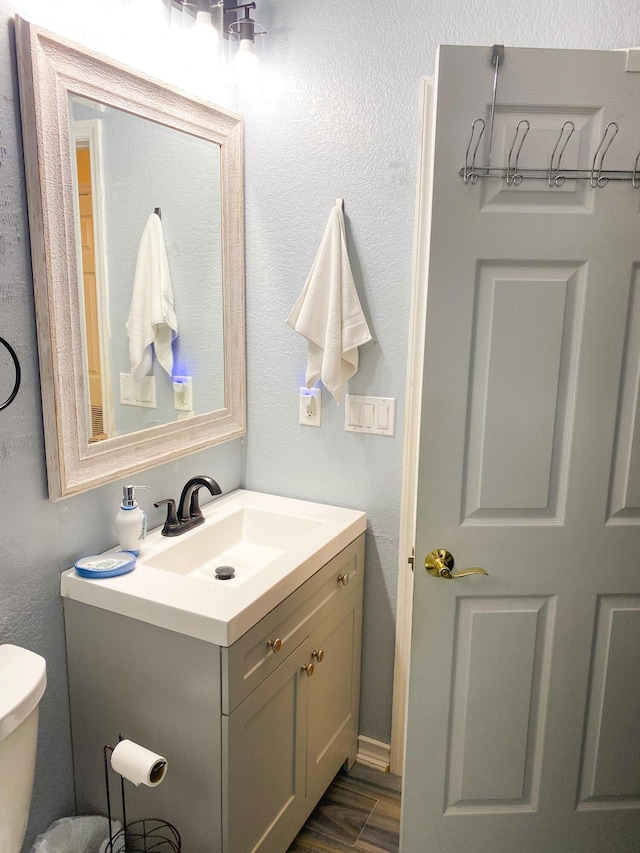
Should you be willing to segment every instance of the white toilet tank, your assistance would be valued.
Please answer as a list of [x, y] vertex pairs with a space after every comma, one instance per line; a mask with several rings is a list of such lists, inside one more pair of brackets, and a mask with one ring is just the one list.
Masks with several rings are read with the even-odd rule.
[[46, 662], [41, 656], [22, 648], [4, 643], [0, 648], [0, 853], [20, 853], [27, 825], [35, 767], [38, 719], [38, 704], [46, 686]]

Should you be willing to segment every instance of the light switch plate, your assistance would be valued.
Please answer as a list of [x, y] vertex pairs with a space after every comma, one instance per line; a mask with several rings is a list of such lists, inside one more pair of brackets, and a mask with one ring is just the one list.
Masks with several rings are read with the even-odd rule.
[[135, 383], [131, 374], [120, 373], [120, 401], [122, 405], [136, 406], [150, 408], [156, 408], [156, 388], [154, 376], [144, 376], [140, 382]]
[[345, 430], [349, 431], [391, 436], [395, 435], [396, 398], [384, 398], [353, 395], [347, 394], [345, 398]]

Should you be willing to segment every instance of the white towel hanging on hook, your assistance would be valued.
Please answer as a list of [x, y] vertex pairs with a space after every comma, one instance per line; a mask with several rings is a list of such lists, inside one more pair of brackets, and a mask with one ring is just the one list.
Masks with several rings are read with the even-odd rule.
[[359, 362], [358, 347], [371, 340], [371, 335], [358, 298], [347, 251], [342, 199], [338, 198], [330, 214], [320, 245], [304, 288], [287, 320], [288, 325], [308, 340], [308, 360], [306, 374], [306, 387], [311, 387], [320, 379], [339, 404], [343, 403], [345, 383], [357, 372]]

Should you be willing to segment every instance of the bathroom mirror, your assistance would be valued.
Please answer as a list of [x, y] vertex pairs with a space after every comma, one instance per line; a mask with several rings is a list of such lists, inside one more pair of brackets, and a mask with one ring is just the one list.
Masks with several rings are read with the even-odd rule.
[[[17, 18], [16, 31], [49, 490], [52, 501], [245, 434], [243, 170], [242, 117], [189, 96]], [[134, 287], [156, 287], [156, 283], [139, 285], [137, 266], [148, 267], [148, 229], [153, 230], [152, 246], [164, 248], [162, 303], [166, 303], [168, 280], [177, 334], [170, 346], [172, 365], [153, 347], [151, 365], [139, 383], [133, 380], [127, 326], [137, 318], [133, 300]]]

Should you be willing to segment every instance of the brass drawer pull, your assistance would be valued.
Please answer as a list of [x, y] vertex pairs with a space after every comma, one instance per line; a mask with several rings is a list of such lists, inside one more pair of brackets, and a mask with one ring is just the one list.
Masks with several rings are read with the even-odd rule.
[[339, 583], [346, 587], [348, 585], [349, 581], [349, 575], [347, 574], [342, 574], [337, 577], [338, 584]]
[[323, 661], [324, 657], [324, 650], [320, 649], [312, 652], [311, 656], [316, 659], [317, 662], [320, 663]]
[[279, 637], [275, 639], [267, 641], [267, 646], [275, 653], [279, 652], [282, 647], [282, 641]]
[[310, 663], [301, 667], [301, 672], [302, 672], [306, 673], [307, 677], [311, 677], [313, 675], [315, 668], [314, 664]]

